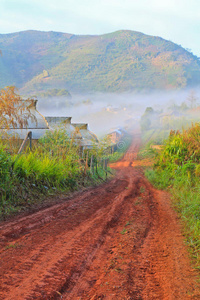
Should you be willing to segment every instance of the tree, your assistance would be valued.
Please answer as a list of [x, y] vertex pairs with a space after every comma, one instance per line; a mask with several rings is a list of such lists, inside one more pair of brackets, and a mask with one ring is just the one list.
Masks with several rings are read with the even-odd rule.
[[190, 107], [193, 108], [197, 107], [196, 106], [197, 98], [195, 94], [195, 92], [196, 91], [192, 90], [187, 98], [187, 99], [190, 103]]
[[151, 107], [147, 107], [145, 110], [145, 111], [141, 118], [140, 123], [141, 129], [144, 131], [149, 129], [151, 125], [152, 122], [151, 121], [154, 117], [155, 112], [153, 108]]
[[[30, 119], [36, 121], [34, 116], [31, 114], [30, 110], [25, 104], [22, 98], [16, 93], [15, 88], [16, 87], [10, 86], [0, 90], [0, 128], [5, 130], [18, 127], [23, 128], [28, 126], [28, 119]], [[27, 100], [32, 100], [28, 98]]]
[[89, 99], [85, 100], [83, 100], [82, 103], [86, 105], [91, 105], [92, 103], [93, 102]]
[[141, 118], [140, 122], [141, 130], [144, 131], [150, 129], [151, 123], [150, 119], [147, 117], [145, 116], [147, 115], [143, 115]]
[[180, 109], [183, 111], [187, 110], [188, 108], [187, 104], [184, 102], [182, 102], [180, 106]]
[[153, 108], [151, 107], [147, 107], [145, 111], [145, 114], [153, 114], [154, 112]]

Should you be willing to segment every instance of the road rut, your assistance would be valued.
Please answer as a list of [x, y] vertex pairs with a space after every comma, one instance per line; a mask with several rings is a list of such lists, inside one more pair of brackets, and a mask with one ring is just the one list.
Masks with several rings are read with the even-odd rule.
[[136, 133], [133, 137], [133, 143], [124, 157], [120, 162], [112, 164], [112, 168], [117, 170], [116, 177], [100, 186], [77, 193], [72, 197], [66, 197], [65, 201], [24, 217], [18, 217], [14, 220], [0, 223], [0, 299], [18, 300], [45, 299], [146, 299], [200, 299], [199, 289], [196, 282], [197, 274], [191, 267], [178, 219], [170, 204], [170, 197], [166, 192], [155, 190], [144, 176], [141, 166], [141, 162], [137, 161], [137, 154], [140, 143], [140, 136]]

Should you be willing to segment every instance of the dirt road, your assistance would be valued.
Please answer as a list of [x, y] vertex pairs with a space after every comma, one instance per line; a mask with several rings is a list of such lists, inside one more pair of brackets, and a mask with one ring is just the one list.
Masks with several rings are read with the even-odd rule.
[[61, 203], [33, 214], [0, 224], [0, 299], [18, 300], [45, 299], [149, 299], [177, 299], [181, 300], [190, 299], [200, 299], [200, 295], [195, 282], [197, 274], [190, 268], [190, 263], [176, 215], [170, 207], [170, 200], [167, 193], [155, 190], [144, 177], [139, 161], [136, 161], [137, 153], [140, 142], [139, 136], [135, 135], [131, 147], [121, 162], [112, 165], [117, 171], [116, 178], [98, 187], [81, 192]]

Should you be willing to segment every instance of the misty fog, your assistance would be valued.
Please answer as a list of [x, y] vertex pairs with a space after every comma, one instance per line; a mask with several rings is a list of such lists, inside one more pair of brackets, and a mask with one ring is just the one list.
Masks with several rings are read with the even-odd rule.
[[72, 95], [72, 99], [61, 98], [38, 99], [38, 110], [45, 116], [61, 116], [72, 117], [72, 123], [76, 123], [80, 122], [89, 124], [89, 129], [99, 136], [103, 135], [114, 129], [121, 127], [125, 127], [128, 125], [134, 124], [139, 121], [144, 112], [147, 107], [151, 107], [157, 111], [166, 111], [171, 107], [185, 103], [188, 107], [190, 105], [188, 98], [193, 90], [196, 100], [196, 106], [200, 105], [200, 89], [196, 89], [192, 89], [177, 91], [164, 91], [138, 94], [132, 93], [115, 94], [107, 93], [100, 93], [84, 95]]

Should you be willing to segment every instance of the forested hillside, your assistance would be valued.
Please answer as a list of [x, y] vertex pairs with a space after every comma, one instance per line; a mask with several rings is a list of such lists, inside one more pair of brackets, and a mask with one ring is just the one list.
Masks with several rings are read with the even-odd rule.
[[156, 89], [168, 89], [183, 88], [189, 86], [200, 84], [200, 63], [197, 57], [180, 46], [159, 37], [149, 36], [138, 32], [130, 31], [119, 31], [108, 34], [96, 36], [80, 36], [71, 34], [55, 32], [26, 31], [16, 33], [0, 35], [0, 48], [2, 51], [2, 56], [0, 56], [0, 87], [2, 88], [8, 85], [14, 85], [21, 89], [21, 92], [27, 94], [34, 94], [38, 92], [44, 92], [49, 89], [65, 89], [73, 93], [77, 93], [94, 91], [109, 92], [138, 91]]

